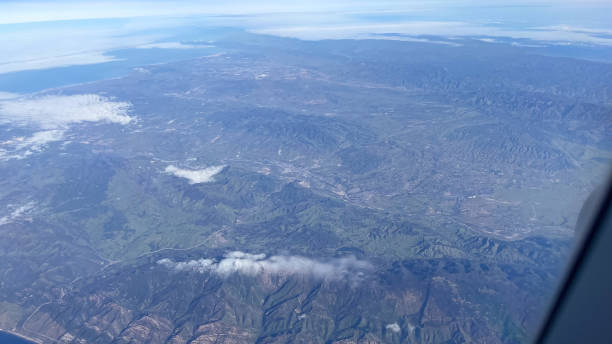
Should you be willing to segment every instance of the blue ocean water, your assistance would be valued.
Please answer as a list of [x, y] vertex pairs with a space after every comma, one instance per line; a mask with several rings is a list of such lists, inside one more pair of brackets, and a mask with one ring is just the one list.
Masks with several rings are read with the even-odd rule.
[[103, 63], [62, 67], [39, 70], [29, 70], [4, 74], [0, 75], [0, 91], [15, 93], [32, 93], [46, 89], [124, 76], [130, 72], [133, 68], [150, 64], [163, 63], [195, 58], [216, 53], [220, 49], [213, 47], [203, 46], [202, 48], [184, 49], [125, 49], [106, 52], [109, 55], [115, 57], [117, 61]]
[[0, 331], [0, 343], [5, 344], [33, 344], [33, 342], [29, 341], [17, 336], [13, 335], [9, 333]]

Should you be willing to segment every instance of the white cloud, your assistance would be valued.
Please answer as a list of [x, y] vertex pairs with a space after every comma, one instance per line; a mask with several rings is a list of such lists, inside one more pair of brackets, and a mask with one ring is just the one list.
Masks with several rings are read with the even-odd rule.
[[552, 25], [548, 26], [535, 27], [531, 30], [553, 31], [576, 32], [589, 33], [593, 34], [606, 35], [612, 35], [612, 30], [606, 29], [595, 29], [577, 26], [561, 25]]
[[[395, 33], [410, 36], [430, 35], [446, 37], [466, 37], [486, 35], [493, 37], [509, 37], [549, 42], [563, 42], [586, 43], [602, 45], [612, 45], [612, 39], [598, 36], [597, 33], [603, 33], [607, 31], [595, 30], [588, 31], [582, 30], [571, 31], [565, 28], [552, 27], [532, 29], [509, 29], [501, 27], [487, 26], [458, 21], [412, 21], [408, 22], [376, 23], [351, 23], [308, 25], [296, 25], [287, 24], [275, 27], [259, 29], [252, 29], [253, 32], [309, 40], [371, 38], [373, 34]], [[375, 38], [397, 39], [398, 36], [387, 37], [377, 36]]]
[[547, 45], [537, 44], [528, 44], [516, 42], [512, 42], [511, 45], [513, 46], [522, 47], [539, 48], [547, 47]]
[[[401, 33], [409, 36], [434, 35], [449, 37], [482, 35], [521, 38], [545, 41], [579, 42], [612, 45], [612, 39], [602, 35], [610, 32], [608, 20], [596, 20], [590, 16], [575, 17], [584, 2], [558, 10], [563, 14], [557, 21], [549, 22], [547, 6], [540, 7], [530, 16], [537, 19], [514, 18], [509, 13], [507, 19], [498, 21], [499, 24], [521, 22], [520, 27], [489, 26], [493, 22], [485, 18], [505, 17], [501, 3], [528, 6], [530, 2], [518, 0], [498, 2], [498, 6], [486, 6], [480, 20], [460, 15], [454, 12], [459, 7], [463, 13], [466, 8], [483, 9], [483, 1], [463, 1], [459, 4], [449, 0], [428, 2], [416, 1], [315, 0], [307, 2], [286, 2], [275, 0], [255, 2], [242, 0], [229, 2], [197, 1], [186, 0], [145, 2], [139, 0], [117, 1], [87, 1], [61, 0], [57, 1], [0, 1], [0, 23], [5, 27], [0, 36], [0, 73], [114, 61], [111, 50], [139, 47], [156, 48], [188, 49], [190, 45], [173, 42], [155, 43], [181, 34], [184, 28], [205, 30], [211, 26], [236, 27], [269, 34], [307, 39], [362, 38], [397, 39], [399, 38], [371, 36], [382, 33]], [[407, 14], [424, 20], [414, 21], [405, 18], [387, 19], [384, 14]], [[603, 7], [599, 12], [604, 13], [612, 7], [603, 0], [591, 2], [601, 3]], [[381, 15], [378, 20], [362, 19], [360, 15]], [[451, 18], [448, 22], [435, 21], [440, 17]], [[564, 21], [575, 23], [575, 27], [563, 25]], [[525, 7], [525, 11], [534, 11], [533, 7]]]
[[0, 101], [0, 122], [21, 125], [36, 125], [44, 129], [65, 129], [71, 124], [81, 122], [95, 122], [99, 121], [126, 124], [134, 119], [128, 115], [130, 104], [126, 102], [116, 102], [94, 94], [82, 94], [80, 95], [53, 95], [30, 98], [20, 98]]
[[[65, 0], [49, 2], [40, 1], [5, 1], [0, 6], [0, 24], [39, 22], [82, 19], [124, 18], [160, 16], [167, 17], [220, 14], [240, 15], [273, 13], [304, 12], [324, 12], [350, 9], [355, 10], [375, 9], [382, 5], [392, 4], [404, 8], [415, 6], [414, 2], [408, 6], [404, 6], [402, 2], [380, 2], [337, 0], [312, 0], [308, 2], [291, 2], [275, 0], [267, 0], [254, 2], [248, 0], [226, 1], [199, 1], [189, 0], [167, 1], [145, 1], [139, 0], [117, 1], [83, 1]], [[421, 3], [416, 5], [422, 7]]]
[[[159, 40], [168, 35], [162, 32], [145, 32], [147, 26], [160, 30], [169, 22], [161, 20], [155, 21], [137, 20], [143, 27], [131, 27], [126, 23], [110, 20], [108, 21], [85, 23], [67, 21], [59, 22], [7, 25], [0, 36], [0, 73], [6, 73], [27, 70], [42, 69], [75, 65], [93, 64], [109, 62], [118, 60], [109, 51], [133, 47]], [[175, 20], [172, 25], [181, 25]]]
[[15, 159], [23, 159], [35, 153], [43, 150], [49, 143], [62, 140], [72, 124], [83, 122], [102, 122], [128, 124], [134, 119], [127, 114], [131, 105], [126, 102], [116, 102], [94, 94], [85, 94], [81, 95], [53, 95], [38, 97], [6, 97], [0, 101], [0, 123], [18, 126], [26, 126], [43, 129], [35, 132], [30, 136], [14, 137], [0, 143], [0, 161]]
[[[306, 2], [292, 2], [276, 0], [264, 0], [255, 2], [247, 0], [223, 1], [210, 1], [181, 0], [169, 1], [118, 0], [92, 1], [60, 0], [56, 1], [27, 0], [25, 1], [3, 1], [0, 5], [0, 24], [74, 20], [79, 19], [125, 18], [163, 16], [167, 17], [227, 14], [234, 15], [277, 14], [282, 13], [285, 17], [289, 13], [326, 13], [343, 11], [356, 13], [361, 12], [389, 11], [399, 13], [418, 11], [426, 11], [439, 13], [445, 10], [466, 7], [480, 8], [494, 4], [503, 10], [506, 5], [516, 6], [533, 5], [533, 1], [521, 0], [503, 0], [495, 1], [473, 0], [456, 1], [446, 0], [431, 1], [413, 0], [383, 0], [377, 1], [355, 0], [313, 0]], [[566, 5], [609, 5], [609, 0], [540, 0], [539, 4]]]
[[40, 152], [51, 142], [60, 141], [64, 135], [64, 130], [48, 130], [36, 132], [30, 137], [17, 137], [0, 143], [0, 161], [4, 161], [14, 159], [24, 159], [36, 152]]
[[200, 45], [186, 44], [179, 42], [160, 42], [158, 43], [152, 43], [138, 46], [135, 48], [144, 49], [155, 49], [153, 48], [162, 49], [187, 49], [210, 48], [214, 46], [210, 45]]
[[288, 275], [299, 274], [327, 280], [348, 280], [352, 282], [357, 282], [364, 278], [365, 274], [372, 269], [372, 265], [365, 261], [359, 260], [354, 257], [335, 258], [322, 261], [300, 256], [277, 255], [268, 257], [264, 254], [251, 254], [238, 251], [227, 254], [220, 260], [206, 258], [181, 262], [175, 262], [170, 259], [161, 259], [156, 263], [177, 271], [190, 271], [202, 273], [209, 272], [217, 274], [223, 277], [236, 273], [252, 276], [256, 276], [264, 274], [279, 275]]
[[424, 38], [412, 37], [404, 35], [386, 35], [382, 36], [379, 34], [366, 34], [362, 35], [356, 35], [351, 38], [374, 39], [378, 39], [393, 40], [409, 42], [429, 43], [434, 44], [439, 44], [457, 47], [463, 46], [463, 44], [449, 41], [437, 40], [433, 40]]
[[394, 323], [386, 325], [386, 329], [393, 331], [391, 332], [399, 333], [401, 330], [400, 326], [396, 323]]
[[60, 141], [63, 137], [64, 132], [61, 130], [48, 130], [46, 131], [35, 132], [31, 137], [26, 138], [22, 141], [17, 143], [16, 146], [19, 150], [20, 149], [27, 147], [32, 150], [37, 151], [41, 150], [43, 146], [51, 142]]
[[173, 175], [177, 177], [182, 178], [188, 179], [190, 184], [206, 183], [214, 181], [214, 176], [223, 170], [224, 165], [220, 166], [212, 166], [207, 168], [196, 170], [185, 169], [181, 169], [173, 165], [166, 166], [165, 172]]
[[16, 207], [13, 205], [9, 205], [8, 208], [13, 208], [12, 212], [9, 214], [2, 217], [0, 217], [0, 225], [8, 224], [17, 220], [34, 208], [35, 204], [36, 203], [32, 201], [20, 206]]
[[81, 65], [102, 63], [115, 61], [119, 60], [111, 56], [106, 55], [102, 52], [91, 52], [87, 53], [58, 56], [54, 56], [11, 62], [0, 63], [0, 74], [28, 70], [35, 70], [62, 67], [74, 65]]
[[0, 100], [7, 99], [12, 99], [17, 98], [21, 95], [14, 93], [4, 92], [0, 91]]
[[413, 22], [391, 23], [376, 23], [346, 22], [329, 24], [292, 26], [288, 22], [284, 25], [270, 28], [254, 29], [251, 31], [258, 33], [298, 38], [308, 40], [331, 39], [358, 38], [364, 38], [369, 37], [373, 34], [398, 33], [398, 34], [421, 35], [425, 34], [438, 35], [446, 35], [450, 32], [460, 32], [466, 30], [469, 24], [461, 22], [456, 22], [448, 21], [444, 22], [436, 21], [411, 21]]

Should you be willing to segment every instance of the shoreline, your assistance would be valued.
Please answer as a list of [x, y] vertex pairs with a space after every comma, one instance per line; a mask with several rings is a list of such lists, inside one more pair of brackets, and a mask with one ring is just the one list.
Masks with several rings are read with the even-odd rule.
[[0, 327], [0, 332], [3, 332], [20, 338], [24, 340], [28, 341], [32, 343], [40, 344], [43, 342], [38, 339], [33, 338], [23, 334], [13, 331], [14, 330], [2, 329]]
[[[150, 63], [139, 65], [127, 68], [125, 72], [121, 75], [86, 81], [65, 84], [41, 89], [30, 92], [17, 92], [4, 90], [0, 90], [0, 92], [10, 93], [18, 96], [14, 98], [19, 98], [25, 96], [36, 96], [43, 95], [50, 92], [59, 91], [68, 88], [91, 85], [100, 82], [121, 79], [126, 77], [136, 68], [145, 68], [150, 66], [163, 65], [200, 59], [210, 57], [214, 57], [218, 55], [222, 55], [226, 53], [226, 51], [221, 51], [213, 54], [199, 55], [194, 57]], [[8, 73], [0, 73], [0, 75], [5, 74], [12, 74], [26, 72], [46, 71], [50, 70], [75, 67], [80, 66], [93, 66], [106, 64], [114, 62], [127, 61], [127, 59], [119, 59], [117, 60], [79, 65], [78, 64], [39, 69], [22, 70]], [[126, 48], [127, 49], [138, 49], [134, 47]]]

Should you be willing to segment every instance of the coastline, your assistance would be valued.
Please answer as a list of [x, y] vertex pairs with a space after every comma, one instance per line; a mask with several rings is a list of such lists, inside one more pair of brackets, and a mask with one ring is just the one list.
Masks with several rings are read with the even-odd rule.
[[23, 340], [33, 343], [40, 344], [42, 344], [42, 341], [39, 340], [25, 335], [11, 330], [5, 329], [0, 328], [0, 333], [4, 333], [18, 337]]

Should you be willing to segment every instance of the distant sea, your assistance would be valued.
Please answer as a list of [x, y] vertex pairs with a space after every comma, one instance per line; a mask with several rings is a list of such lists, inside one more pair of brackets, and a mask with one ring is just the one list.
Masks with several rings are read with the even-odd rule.
[[47, 89], [77, 84], [124, 76], [128, 74], [136, 67], [196, 58], [221, 52], [218, 48], [205, 45], [201, 48], [183, 49], [139, 49], [135, 48], [111, 51], [107, 53], [117, 59], [116, 61], [95, 64], [60, 67], [38, 70], [30, 70], [0, 74], [0, 91], [14, 93], [32, 93]]
[[35, 343], [24, 339], [6, 332], [0, 331], [0, 343], [5, 344], [35, 344]]

